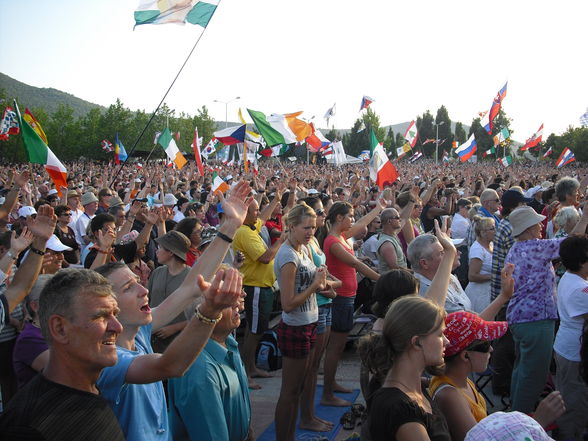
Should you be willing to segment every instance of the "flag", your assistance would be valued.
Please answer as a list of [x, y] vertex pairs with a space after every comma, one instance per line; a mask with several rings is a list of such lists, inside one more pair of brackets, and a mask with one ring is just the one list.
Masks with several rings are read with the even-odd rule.
[[500, 110], [503, 99], [506, 97], [507, 91], [507, 87], [508, 81], [499, 91], [495, 97], [489, 112], [489, 117], [490, 131], [487, 133], [491, 133], [493, 128], [492, 123], [495, 118], [498, 114]]
[[198, 130], [196, 126], [194, 133], [194, 137], [192, 146], [193, 146], [195, 160], [197, 165], [198, 171], [200, 176], [204, 176], [204, 169], [200, 153], [200, 140], [198, 136]]
[[347, 156], [342, 143], [341, 141], [337, 141], [332, 143], [333, 153], [334, 163], [337, 165], [342, 165], [346, 163], [347, 161]]
[[249, 109], [247, 109], [248, 112], [261, 135], [265, 140], [268, 146], [273, 146], [279, 144], [290, 144], [296, 142], [296, 137], [287, 125], [284, 118], [276, 118], [274, 114], [268, 118], [262, 112]]
[[526, 140], [526, 142], [520, 149], [520, 151], [525, 151], [535, 147], [540, 143], [542, 139], [543, 129], [543, 124], [541, 124], [541, 125], [537, 132], [534, 133], [530, 138]]
[[403, 146], [396, 148], [398, 159], [400, 159], [405, 156], [405, 154], [411, 151], [411, 147], [409, 143], [407, 141]]
[[544, 153], [543, 158], [546, 158], [550, 156], [553, 152], [553, 148], [552, 147], [548, 147], [550, 148]]
[[419, 158], [423, 156], [422, 152], [418, 151], [414, 153], [409, 160], [412, 163], [419, 159]]
[[383, 148], [383, 144], [377, 140], [374, 130], [372, 127], [370, 137], [370, 151], [371, 155], [370, 162], [370, 177], [381, 190], [387, 183], [392, 184], [398, 179], [399, 173], [386, 155]]
[[183, 24], [187, 23], [200, 25], [201, 27], [206, 28], [215, 11], [218, 4], [219, 0], [208, 0], [204, 1], [188, 0], [168, 0], [164, 1], [158, 0], [140, 0], [139, 7], [134, 11], [135, 26], [146, 24], [166, 24], [168, 23]]
[[246, 125], [242, 125], [240, 126], [230, 127], [225, 129], [214, 132], [214, 137], [221, 142], [226, 146], [244, 142]]
[[443, 162], [449, 162], [449, 155], [447, 151], [445, 151], [443, 152], [443, 156], [442, 158]]
[[222, 149], [222, 144], [216, 139], [213, 137], [205, 147], [202, 151], [201, 154], [207, 160], [209, 156], [214, 155], [221, 147]]
[[1, 121], [0, 122], [0, 140], [8, 140], [10, 135], [15, 135], [19, 133], [20, 129], [17, 116], [11, 107], [7, 106], [5, 110]]
[[435, 142], [435, 139], [429, 138], [425, 140], [422, 144], [422, 145], [426, 145], [426, 144]]
[[67, 187], [67, 170], [39, 135], [37, 131], [33, 129], [27, 120], [21, 116], [17, 103], [14, 101], [15, 112], [20, 126], [23, 140], [29, 161], [30, 163], [42, 164], [54, 183], [59, 195], [61, 195], [61, 187]]
[[161, 133], [160, 131], [156, 131], [154, 137], [153, 144], [156, 145], [157, 145], [159, 137], [160, 137]]
[[187, 163], [187, 161], [181, 152], [180, 152], [172, 135], [168, 128], [165, 128], [162, 132], [158, 140], [158, 144], [162, 146], [166, 154], [170, 161], [174, 163], [179, 170]]
[[48, 144], [47, 137], [40, 124], [32, 114], [28, 108], [25, 108], [25, 113], [23, 117], [31, 127], [39, 136], [43, 141], [46, 144]]
[[374, 101], [375, 100], [367, 96], [363, 96], [361, 103], [360, 111], [364, 109], [367, 109]]
[[111, 144], [108, 140], [104, 140], [101, 142], [101, 146], [102, 148], [105, 152], [109, 153], [113, 151], [112, 142]]
[[417, 140], [418, 132], [414, 119], [409, 125], [404, 135], [404, 137], [408, 142], [412, 149], [415, 145]]
[[326, 121], [328, 126], [330, 118], [334, 117], [336, 112], [336, 102], [331, 108], [327, 110], [324, 116], [324, 118]]
[[505, 141], [510, 137], [510, 133], [508, 129], [509, 128], [504, 127], [498, 134], [493, 137], [494, 141], [494, 145], [496, 146]]
[[213, 193], [225, 193], [229, 188], [229, 186], [215, 171], [212, 176], [212, 189]]
[[587, 110], [580, 118], [580, 123], [582, 127], [588, 127], [588, 107]]
[[505, 167], [507, 167], [512, 164], [513, 160], [511, 156], [506, 156], [506, 157], [498, 159], [499, 162]]
[[465, 143], [461, 145], [456, 149], [456, 153], [460, 158], [460, 162], [465, 162], [473, 156], [477, 150], [477, 143], [475, 139], [474, 132], [470, 137]]
[[[308, 136], [312, 135], [314, 128], [311, 124], [298, 118], [303, 112], [297, 112], [283, 115], [289, 128], [294, 134], [298, 142], [304, 141]], [[282, 115], [272, 115], [272, 117], [277, 117]]]
[[370, 158], [370, 151], [368, 150], [364, 150], [358, 155], [358, 159], [360, 159], [363, 161], [368, 161]]
[[495, 154], [496, 152], [494, 145], [493, 147], [492, 147], [484, 152], [482, 155], [482, 157], [486, 157], [491, 154]]
[[321, 150], [321, 154], [324, 156], [326, 156], [330, 155], [334, 153], [334, 149], [332, 144], [325, 148], [326, 149]]
[[315, 152], [325, 147], [330, 144], [330, 141], [324, 136], [320, 130], [314, 128], [311, 122], [311, 125], [314, 131], [311, 135], [306, 138], [307, 147], [308, 147], [310, 151]]
[[175, 136], [176, 142], [179, 142], [181, 137], [180, 131], [173, 133], [174, 138]]
[[574, 161], [575, 161], [575, 157], [573, 153], [570, 149], [566, 147], [562, 152], [558, 159], [557, 158], [556, 164], [557, 168], [559, 168], [568, 164]]
[[116, 136], [114, 152], [115, 154], [115, 164], [120, 164], [121, 161], [125, 162], [128, 157], [127, 153], [123, 144], [119, 139], [118, 137], [118, 133], [117, 132]]

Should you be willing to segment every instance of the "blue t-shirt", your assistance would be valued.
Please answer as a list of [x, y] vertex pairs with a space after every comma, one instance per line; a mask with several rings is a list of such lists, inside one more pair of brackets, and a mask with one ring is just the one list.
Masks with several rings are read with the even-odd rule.
[[183, 377], [170, 379], [168, 386], [170, 405], [170, 423], [174, 441], [225, 441], [244, 440], [247, 436], [251, 420], [251, 412], [247, 376], [240, 357], [236, 340], [230, 335], [225, 342], [226, 348], [211, 338], [197, 359]]
[[109, 403], [118, 419], [127, 441], [146, 441], [150, 440], [165, 441], [172, 441], [168, 420], [165, 395], [161, 381], [147, 384], [129, 384], [125, 382], [127, 370], [135, 357], [153, 353], [151, 342], [152, 324], [140, 327], [135, 339], [136, 352], [117, 346], [118, 361], [114, 366], [103, 369], [97, 383], [102, 395]]

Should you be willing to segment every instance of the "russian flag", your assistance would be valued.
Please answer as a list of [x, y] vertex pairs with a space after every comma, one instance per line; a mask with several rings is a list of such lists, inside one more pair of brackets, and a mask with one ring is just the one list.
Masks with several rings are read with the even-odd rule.
[[575, 157], [573, 153], [570, 149], [566, 147], [564, 149], [556, 162], [557, 169], [568, 164], [575, 161]]
[[246, 125], [242, 125], [240, 126], [231, 127], [215, 132], [214, 133], [214, 137], [226, 146], [244, 142], [246, 129]]
[[456, 150], [456, 152], [459, 157], [461, 162], [464, 162], [471, 158], [477, 151], [477, 143], [475, 139], [474, 133], [473, 132], [469, 139], [463, 144], [459, 146]]
[[327, 146], [331, 143], [322, 133], [321, 131], [313, 128], [314, 130], [312, 134], [306, 138], [306, 142], [311, 152], [316, 152]]
[[507, 91], [507, 81], [504, 86], [500, 89], [493, 101], [491, 108], [489, 112], [490, 134], [493, 129], [492, 123], [495, 118], [498, 114], [500, 110], [502, 101], [506, 97]]

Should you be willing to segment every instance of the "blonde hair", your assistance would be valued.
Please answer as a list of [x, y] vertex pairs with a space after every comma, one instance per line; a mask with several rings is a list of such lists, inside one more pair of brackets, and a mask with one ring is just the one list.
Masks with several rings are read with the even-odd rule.
[[474, 226], [474, 230], [476, 237], [480, 237], [483, 231], [489, 227], [489, 226], [493, 226], [495, 225], [495, 221], [493, 218], [477, 215], [476, 214], [473, 218]]
[[316, 213], [310, 206], [303, 202], [301, 202], [289, 210], [287, 216], [286, 220], [286, 224], [288, 228], [298, 225], [303, 222], [305, 217], [317, 218]]

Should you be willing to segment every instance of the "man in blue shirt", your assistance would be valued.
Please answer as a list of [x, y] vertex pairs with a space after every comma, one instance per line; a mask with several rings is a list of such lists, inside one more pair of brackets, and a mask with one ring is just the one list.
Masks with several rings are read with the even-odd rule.
[[247, 376], [239, 354], [237, 342], [231, 334], [240, 324], [239, 307], [225, 309], [221, 320], [216, 326], [206, 346], [198, 358], [183, 377], [170, 379], [168, 387], [170, 405], [169, 415], [172, 434], [175, 441], [242, 441], [248, 439], [250, 433], [251, 411]]

